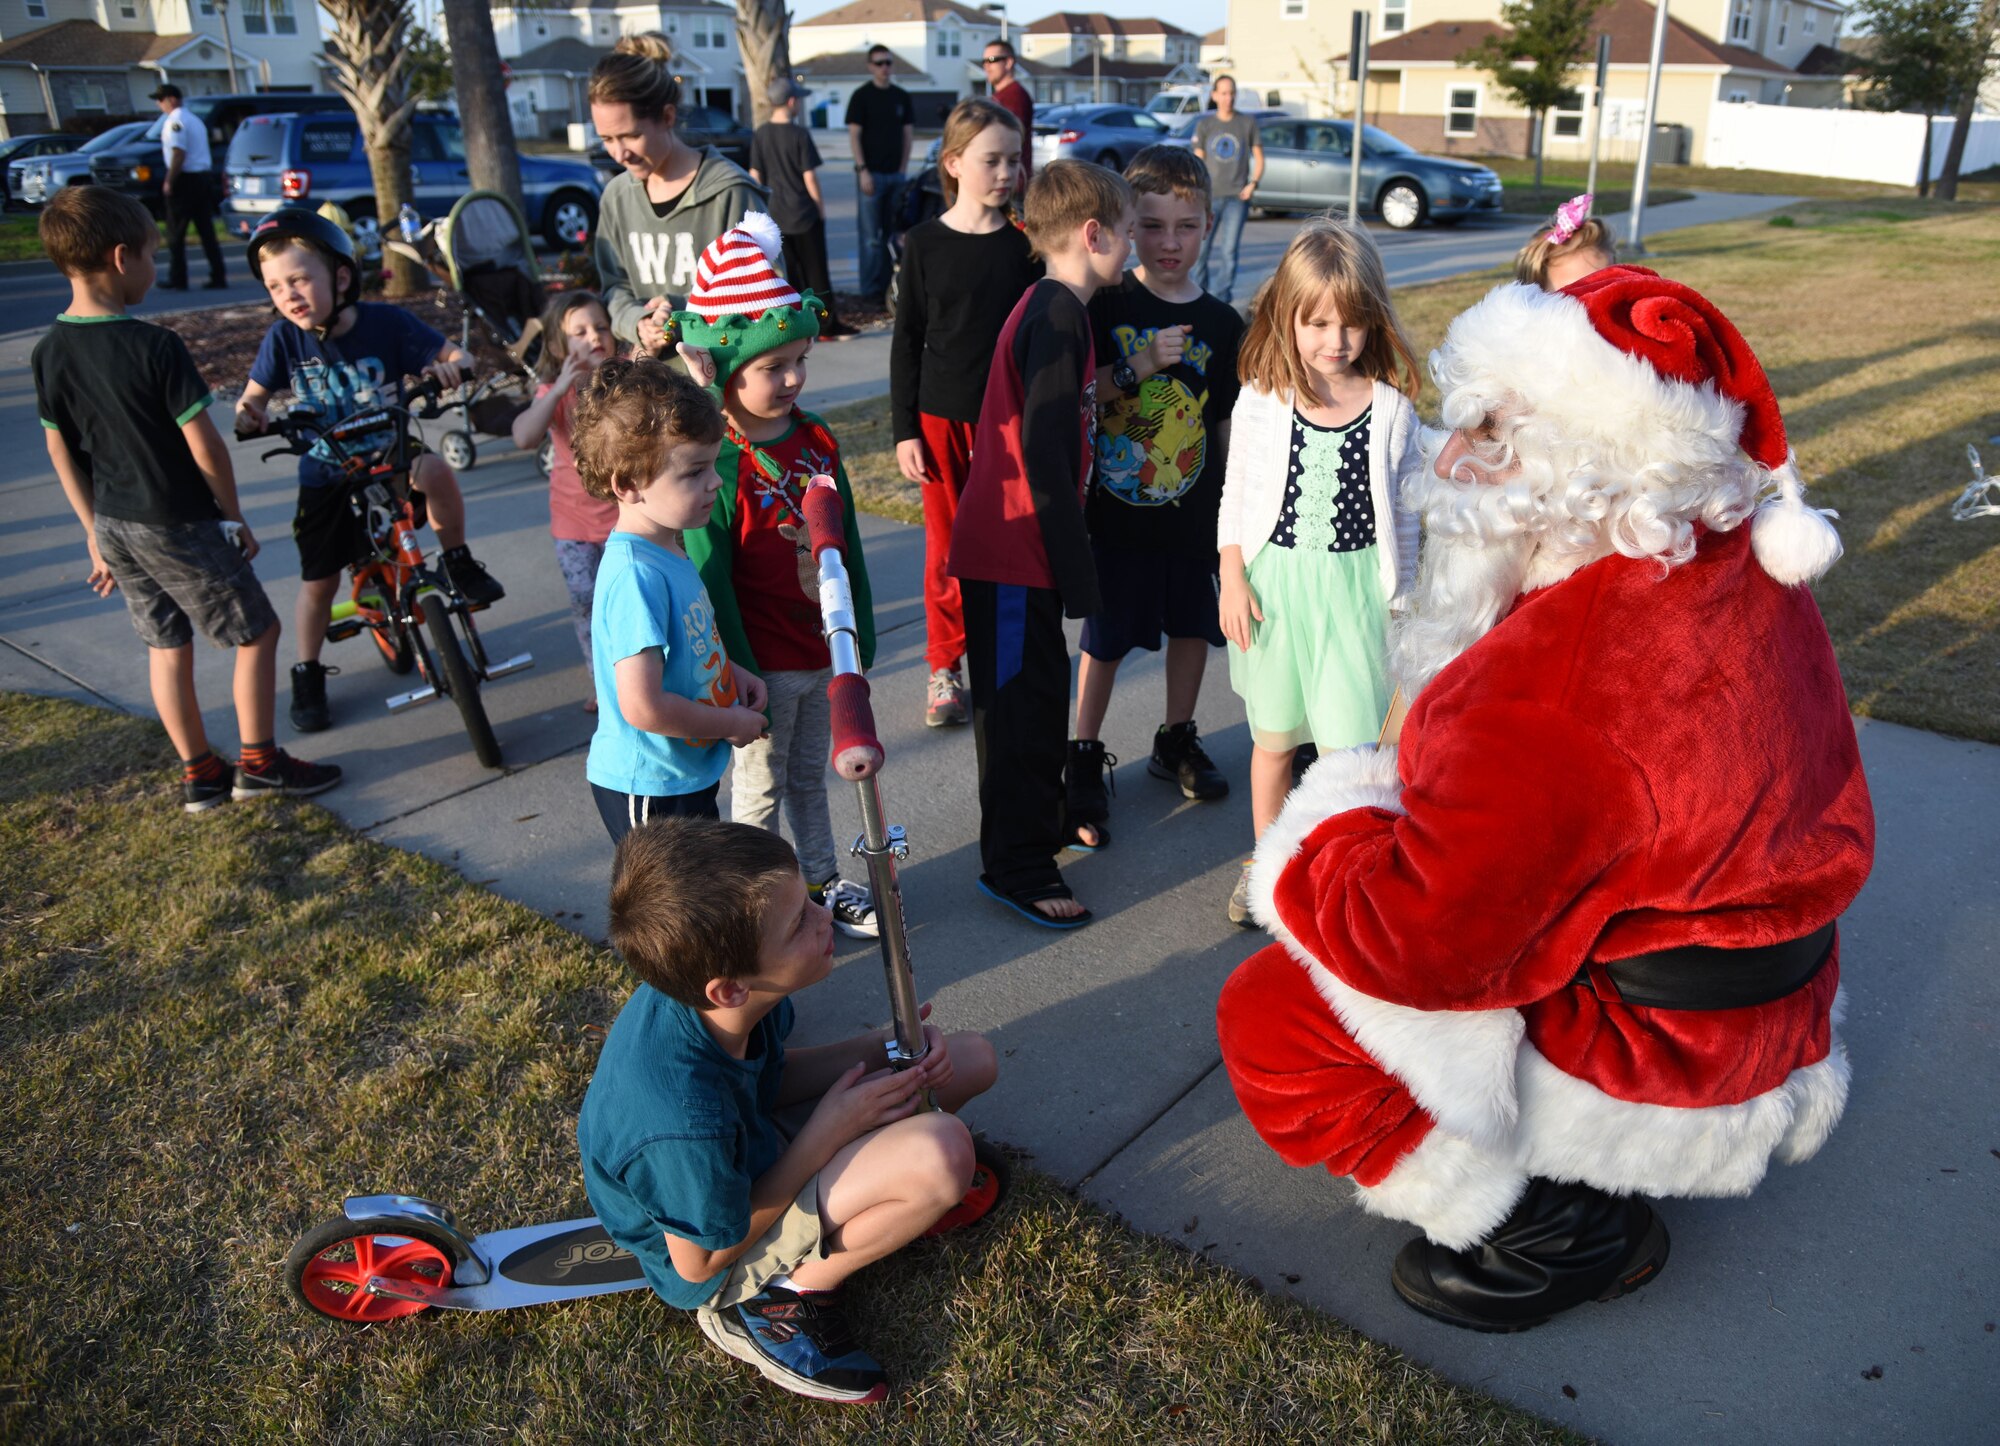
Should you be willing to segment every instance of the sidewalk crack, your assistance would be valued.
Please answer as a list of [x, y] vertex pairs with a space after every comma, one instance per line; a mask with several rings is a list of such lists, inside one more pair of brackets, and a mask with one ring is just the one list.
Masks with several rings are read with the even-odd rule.
[[1099, 1162], [1077, 1179], [1074, 1188], [1080, 1192], [1120, 1155], [1197, 1089], [1222, 1063], [1219, 1053], [1214, 1061], [1191, 1082], [1158, 1110], [1138, 1126], [1131, 1136], [1118, 1144]]

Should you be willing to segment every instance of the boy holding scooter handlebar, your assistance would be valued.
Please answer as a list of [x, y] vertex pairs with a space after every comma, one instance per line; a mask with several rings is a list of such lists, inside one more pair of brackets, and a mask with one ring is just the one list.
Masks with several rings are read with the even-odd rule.
[[[892, 1068], [889, 1030], [788, 1053], [794, 993], [824, 979], [832, 968], [833, 930], [829, 909], [811, 900], [792, 847], [774, 832], [700, 817], [668, 817], [632, 830], [618, 845], [610, 903], [610, 938], [641, 981], [609, 1031], [577, 1124], [587, 1192], [610, 1236], [639, 1259], [650, 1285], [669, 1304], [693, 1310], [707, 1339], [785, 1389], [816, 1400], [879, 1403], [889, 1390], [883, 1367], [851, 1338], [838, 1289], [856, 1269], [894, 1253], [938, 1223], [964, 1197], [975, 1170], [974, 1141], [952, 1112], [992, 1085], [998, 1065], [991, 1044], [974, 1032], [945, 1036], [926, 1023], [921, 1058], [900, 1072]], [[785, 1116], [810, 1109], [802, 1126], [788, 1133]], [[923, 1110], [927, 1091], [942, 1109]]]

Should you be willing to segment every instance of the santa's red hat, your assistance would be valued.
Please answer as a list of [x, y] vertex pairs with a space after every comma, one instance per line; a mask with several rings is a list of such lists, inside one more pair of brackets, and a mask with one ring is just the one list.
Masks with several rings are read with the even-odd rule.
[[1555, 294], [1522, 284], [1499, 287], [1451, 323], [1442, 351], [1452, 377], [1473, 377], [1513, 396], [1570, 442], [1595, 439], [1660, 460], [1701, 467], [1742, 452], [1769, 472], [1776, 490], [1755, 512], [1751, 544], [1768, 574], [1789, 586], [1821, 576], [1842, 553], [1829, 513], [1804, 506], [1803, 486], [1769, 379], [1741, 334], [1713, 304], [1691, 288], [1636, 265], [1602, 268]]

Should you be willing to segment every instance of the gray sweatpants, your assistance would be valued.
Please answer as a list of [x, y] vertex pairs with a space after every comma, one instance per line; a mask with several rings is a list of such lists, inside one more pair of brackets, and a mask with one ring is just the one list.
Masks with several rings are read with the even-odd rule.
[[832, 672], [822, 671], [772, 671], [761, 675], [769, 691], [770, 736], [736, 751], [731, 786], [732, 820], [776, 832], [781, 804], [806, 881], [821, 884], [839, 875], [826, 791], [831, 741], [827, 686]]

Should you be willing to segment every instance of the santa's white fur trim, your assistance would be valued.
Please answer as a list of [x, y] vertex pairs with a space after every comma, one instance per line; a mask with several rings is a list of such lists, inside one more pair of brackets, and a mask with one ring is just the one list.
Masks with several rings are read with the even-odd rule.
[[1418, 1225], [1433, 1242], [1450, 1249], [1466, 1250], [1482, 1242], [1510, 1214], [1526, 1187], [1528, 1175], [1507, 1159], [1440, 1130], [1433, 1130], [1375, 1186], [1356, 1186], [1357, 1201], [1371, 1214]]
[[1666, 377], [1648, 363], [1621, 350], [1597, 331], [1584, 304], [1576, 298], [1517, 283], [1495, 288], [1450, 324], [1442, 350], [1453, 355], [1455, 377], [1473, 375], [1489, 379], [1496, 399], [1509, 392], [1569, 440], [1599, 439], [1607, 450], [1699, 470], [1736, 456], [1745, 410], [1711, 385], [1698, 386]]
[[1406, 1084], [1416, 1101], [1448, 1130], [1483, 1145], [1503, 1149], [1511, 1139], [1515, 1116], [1514, 1062], [1525, 1025], [1517, 1011], [1421, 1011], [1372, 997], [1342, 982], [1300, 945], [1278, 916], [1274, 893], [1281, 875], [1312, 831], [1327, 819], [1356, 808], [1373, 806], [1401, 813], [1396, 747], [1366, 745], [1323, 756], [1306, 774], [1257, 845], [1250, 880], [1252, 912], [1303, 968], [1352, 1037], [1382, 1065]]
[[1759, 563], [1773, 579], [1790, 587], [1811, 582], [1824, 575], [1843, 553], [1843, 544], [1831, 521], [1839, 515], [1833, 510], [1806, 507], [1803, 498], [1803, 482], [1797, 468], [1795, 454], [1790, 454], [1785, 464], [1771, 474], [1778, 491], [1758, 507], [1752, 518], [1752, 549]]
[[777, 265], [783, 249], [783, 236], [778, 223], [768, 214], [750, 210], [741, 218], [734, 229], [744, 232], [756, 243], [768, 262]]

